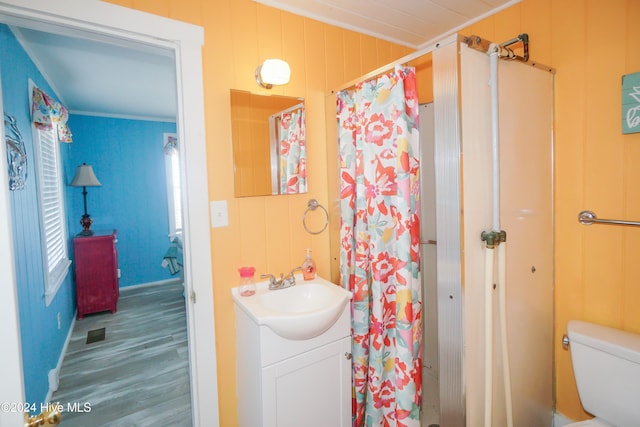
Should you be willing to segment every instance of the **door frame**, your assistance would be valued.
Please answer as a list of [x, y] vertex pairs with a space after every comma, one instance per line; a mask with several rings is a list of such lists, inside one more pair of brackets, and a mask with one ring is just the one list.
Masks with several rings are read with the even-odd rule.
[[[99, 1], [69, 0], [54, 2], [47, 0], [0, 0], [0, 22], [13, 24], [66, 35], [80, 34], [100, 40], [116, 40], [156, 49], [171, 49], [175, 53], [177, 88], [177, 133], [182, 145], [181, 172], [183, 180], [184, 244], [184, 281], [187, 294], [187, 314], [193, 422], [194, 426], [204, 425], [219, 426], [219, 421], [210, 233], [197, 232], [209, 228], [203, 79], [202, 72], [202, 48], [205, 33], [201, 27]], [[5, 348], [0, 353], [0, 402], [24, 402], [24, 392], [14, 258], [5, 146], [0, 143], [0, 235], [7, 237], [0, 239], [0, 269], [4, 278], [0, 291], [0, 311], [3, 325], [0, 329], [0, 340]], [[22, 413], [0, 410], [0, 426], [20, 425], [24, 422]], [[1, 123], [0, 132], [4, 136], [4, 124]], [[0, 96], [0, 113], [2, 108]]]

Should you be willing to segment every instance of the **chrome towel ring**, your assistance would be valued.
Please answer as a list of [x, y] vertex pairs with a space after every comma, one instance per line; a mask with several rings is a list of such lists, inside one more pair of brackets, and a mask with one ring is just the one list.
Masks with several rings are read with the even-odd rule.
[[[306, 211], [304, 213], [302, 220], [305, 230], [309, 233], [314, 235], [319, 234], [325, 230], [329, 223], [329, 215], [327, 209], [321, 205], [319, 203], [316, 199], [310, 199], [308, 203]], [[319, 231], [313, 231], [309, 229], [306, 223], [306, 218], [307, 214], [311, 211], [315, 211], [319, 207], [324, 211], [326, 219], [325, 223]]]

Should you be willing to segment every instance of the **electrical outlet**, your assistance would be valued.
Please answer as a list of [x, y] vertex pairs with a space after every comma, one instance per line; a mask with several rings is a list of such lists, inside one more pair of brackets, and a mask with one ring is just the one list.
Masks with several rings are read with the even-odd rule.
[[61, 314], [59, 311], [57, 314], [57, 318], [58, 330], [62, 329], [61, 328]]

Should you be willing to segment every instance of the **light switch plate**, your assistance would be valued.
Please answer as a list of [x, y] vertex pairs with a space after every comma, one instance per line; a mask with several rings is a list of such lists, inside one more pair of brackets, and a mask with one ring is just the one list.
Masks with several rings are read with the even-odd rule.
[[227, 200], [221, 200], [219, 201], [211, 201], [210, 205], [211, 223], [213, 228], [222, 227], [227, 227], [229, 222], [228, 215]]

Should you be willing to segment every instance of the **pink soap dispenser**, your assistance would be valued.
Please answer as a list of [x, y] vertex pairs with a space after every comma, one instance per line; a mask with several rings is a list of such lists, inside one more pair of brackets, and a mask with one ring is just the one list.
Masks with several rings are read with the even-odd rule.
[[255, 294], [256, 290], [255, 279], [254, 280], [255, 267], [242, 267], [238, 269], [240, 276], [240, 287], [239, 291], [241, 296], [250, 296]]
[[302, 265], [303, 277], [305, 281], [311, 280], [315, 279], [316, 275], [316, 265], [314, 261], [311, 257], [311, 249], [306, 249], [306, 257]]

